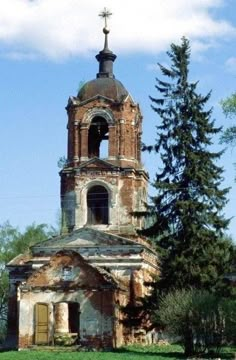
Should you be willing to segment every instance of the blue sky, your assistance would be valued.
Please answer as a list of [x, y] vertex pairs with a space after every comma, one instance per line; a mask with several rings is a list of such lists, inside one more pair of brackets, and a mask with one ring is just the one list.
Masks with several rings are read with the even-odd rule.
[[[219, 101], [236, 91], [236, 0], [147, 0], [143, 2], [131, 1], [93, 0], [0, 0], [0, 178], [0, 224], [9, 219], [11, 224], [22, 229], [33, 222], [55, 224], [60, 208], [59, 196], [60, 186], [57, 163], [59, 157], [66, 155], [67, 132], [66, 128], [67, 118], [65, 108], [69, 96], [76, 95], [80, 83], [94, 78], [98, 70], [98, 65], [94, 57], [103, 47], [102, 21], [97, 14], [106, 6], [114, 13], [110, 21], [110, 47], [118, 56], [114, 66], [114, 73], [130, 92], [135, 100], [140, 103], [143, 114], [143, 142], [150, 143], [155, 139], [155, 126], [159, 123], [156, 115], [150, 108], [149, 95], [156, 96], [155, 79], [158, 75], [157, 62], [168, 64], [167, 52], [171, 42], [179, 42], [183, 34], [190, 39], [192, 48], [191, 65], [191, 80], [199, 80], [199, 91], [205, 94], [212, 89], [212, 95], [208, 105], [214, 107], [213, 117], [218, 125], [229, 126], [234, 123], [232, 119], [225, 119], [220, 108]], [[225, 211], [227, 217], [232, 217], [229, 233], [236, 239], [236, 187], [233, 163], [236, 149], [228, 149], [219, 163], [225, 168], [225, 180], [223, 186], [230, 186], [229, 201]], [[152, 179], [158, 164], [156, 156], [143, 154], [143, 161]], [[215, 137], [213, 150], [222, 148]]]

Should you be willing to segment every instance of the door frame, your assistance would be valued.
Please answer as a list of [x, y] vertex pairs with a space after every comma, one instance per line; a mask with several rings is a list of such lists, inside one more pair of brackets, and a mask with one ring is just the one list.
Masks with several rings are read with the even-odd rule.
[[[39, 302], [35, 304], [35, 320], [34, 329], [35, 339], [34, 343], [37, 345], [49, 344], [49, 304], [44, 302]], [[38, 330], [37, 332], [38, 324], [38, 309], [40, 305], [43, 305], [47, 307], [47, 341], [45, 342], [39, 342], [37, 338], [38, 336]]]

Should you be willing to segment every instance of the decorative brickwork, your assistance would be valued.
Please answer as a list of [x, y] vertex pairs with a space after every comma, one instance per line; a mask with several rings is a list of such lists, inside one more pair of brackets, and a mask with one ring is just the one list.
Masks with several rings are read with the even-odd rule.
[[[126, 233], [135, 232], [135, 228], [141, 228], [143, 224], [142, 219], [133, 215], [145, 210], [147, 182], [148, 177], [140, 162], [141, 156], [141, 136], [142, 118], [139, 107], [133, 101], [129, 94], [119, 103], [107, 98], [100, 96], [82, 102], [77, 98], [70, 99], [67, 109], [68, 113], [68, 157], [67, 164], [61, 172], [61, 196], [63, 227], [63, 233], [88, 225], [87, 203], [86, 195], [96, 179], [97, 185], [106, 187], [110, 195], [109, 202], [109, 223], [105, 230]], [[102, 140], [108, 140], [108, 153], [106, 158], [102, 160]]]

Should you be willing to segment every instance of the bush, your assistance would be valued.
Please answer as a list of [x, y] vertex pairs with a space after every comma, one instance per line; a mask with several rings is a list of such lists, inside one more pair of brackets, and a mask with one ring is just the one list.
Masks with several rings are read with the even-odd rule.
[[76, 344], [78, 339], [78, 336], [73, 334], [55, 334], [54, 339], [55, 345], [64, 346], [71, 346]]
[[185, 355], [189, 356], [206, 352], [213, 352], [218, 353], [223, 344], [235, 342], [236, 326], [236, 303], [234, 300], [222, 299], [206, 291], [202, 291], [193, 289], [188, 290], [184, 289], [171, 292], [161, 299], [160, 303], [159, 314], [160, 320], [170, 334], [178, 337], [185, 350]]

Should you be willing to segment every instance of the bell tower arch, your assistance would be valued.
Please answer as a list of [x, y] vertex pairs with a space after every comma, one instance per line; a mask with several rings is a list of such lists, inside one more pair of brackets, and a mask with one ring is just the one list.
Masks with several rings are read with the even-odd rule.
[[67, 162], [60, 173], [61, 183], [62, 232], [69, 232], [82, 227], [95, 227], [104, 231], [115, 232], [122, 234], [135, 233], [136, 228], [141, 228], [143, 224], [142, 218], [136, 214], [145, 210], [148, 176], [141, 163], [141, 148], [142, 116], [139, 105], [135, 103], [129, 93], [121, 82], [114, 77], [113, 66], [116, 56], [108, 47], [108, 37], [109, 31], [106, 25], [103, 30], [105, 36], [104, 47], [96, 57], [99, 64], [99, 71], [96, 78], [84, 84], [76, 96], [70, 97], [66, 108], [68, 116], [68, 139]]

